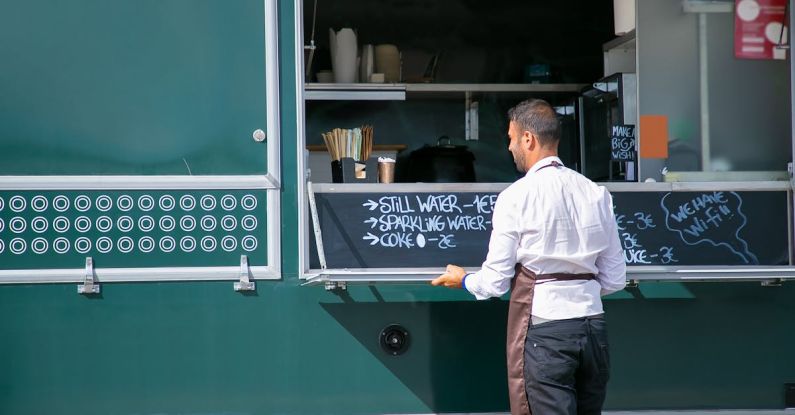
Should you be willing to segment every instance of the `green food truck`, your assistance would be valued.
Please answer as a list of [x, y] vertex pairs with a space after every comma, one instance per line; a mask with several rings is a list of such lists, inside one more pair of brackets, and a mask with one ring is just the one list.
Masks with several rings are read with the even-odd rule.
[[627, 265], [627, 289], [605, 298], [612, 366], [605, 411], [738, 410], [754, 413], [784, 413], [795, 401], [795, 262], [793, 255], [793, 68], [788, 27], [793, 14], [789, 0], [631, 0], [627, 1], [315, 0], [2, 0], [0, 10], [0, 414], [347, 414], [508, 413], [505, 359], [506, 299], [478, 301], [463, 290], [444, 290], [427, 284], [451, 262], [477, 271], [486, 254], [495, 197], [518, 177], [507, 149], [507, 110], [526, 98], [543, 98], [555, 107], [562, 125], [561, 160], [610, 190]]

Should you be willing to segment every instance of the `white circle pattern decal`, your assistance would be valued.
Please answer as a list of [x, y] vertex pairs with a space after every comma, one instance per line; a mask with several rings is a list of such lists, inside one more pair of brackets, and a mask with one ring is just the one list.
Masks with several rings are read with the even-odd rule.
[[9, 206], [12, 211], [17, 213], [21, 212], [26, 209], [27, 204], [26, 200], [22, 196], [16, 195], [9, 200]]
[[207, 235], [209, 236], [204, 236], [201, 240], [201, 248], [206, 252], [211, 252], [215, 250], [217, 246], [217, 242], [215, 238], [216, 237], [211, 236]]
[[144, 232], [150, 232], [153, 228], [154, 230], [154, 221], [152, 217], [147, 215], [143, 215], [145, 216], [141, 216], [138, 220], [138, 228]]
[[241, 200], [241, 205], [245, 210], [250, 211], [255, 209], [257, 205], [257, 201], [255, 197], [249, 194], [244, 196]]
[[31, 206], [33, 210], [40, 213], [45, 211], [48, 206], [48, 199], [41, 195], [37, 195], [32, 198], [31, 202]]
[[19, 217], [13, 217], [9, 222], [9, 228], [12, 232], [17, 234], [21, 233], [25, 231], [27, 227], [27, 223], [23, 218]]
[[194, 237], [190, 236], [185, 236], [181, 238], [180, 243], [180, 247], [183, 251], [188, 253], [193, 251], [196, 247], [196, 241]]
[[251, 215], [247, 215], [242, 218], [241, 223], [242, 228], [247, 231], [253, 231], [257, 226], [257, 220], [255, 216]]
[[134, 203], [132, 197], [128, 195], [122, 195], [117, 198], [117, 205], [118, 209], [124, 212], [130, 211], [133, 207]]
[[230, 232], [234, 230], [237, 226], [237, 220], [234, 216], [230, 215], [225, 215], [221, 220], [221, 226], [225, 231]]
[[160, 239], [159, 243], [159, 247], [161, 251], [168, 253], [172, 252], [174, 250], [176, 243], [173, 237], [169, 236], [165, 236]]
[[15, 238], [10, 241], [9, 246], [10, 251], [14, 254], [19, 255], [24, 253], [27, 249], [27, 244], [24, 239], [20, 238]]
[[68, 252], [70, 248], [70, 243], [68, 239], [64, 237], [59, 237], [54, 240], [53, 245], [53, 249], [56, 253], [60, 254], [64, 254]]
[[48, 229], [49, 225], [48, 221], [43, 217], [41, 216], [36, 216], [31, 222], [31, 227], [35, 233], [42, 233], [46, 231]]
[[176, 224], [174, 219], [172, 216], [166, 215], [160, 218], [159, 222], [159, 226], [161, 230], [166, 232], [170, 232], [174, 230]]
[[97, 250], [101, 253], [107, 253], [111, 251], [113, 247], [113, 244], [112, 240], [108, 237], [103, 236], [103, 237], [98, 238], [96, 241], [96, 246]]
[[86, 237], [80, 237], [75, 240], [74, 248], [75, 247], [76, 252], [83, 254], [89, 252], [91, 249], [92, 244], [90, 239]]
[[154, 238], [148, 237], [150, 236], [146, 236], [141, 238], [140, 238], [138, 242], [138, 247], [141, 252], [147, 253], [151, 252], [154, 248], [155, 243], [153, 239]]
[[237, 247], [237, 240], [233, 237], [229, 235], [222, 237], [221, 243], [222, 249], [227, 252], [231, 252], [235, 250]]
[[170, 211], [174, 208], [176, 203], [174, 197], [170, 195], [164, 195], [159, 198], [159, 202], [158, 203], [161, 210], [166, 211]]
[[80, 195], [75, 198], [74, 203], [75, 209], [76, 209], [80, 212], [84, 212], [88, 211], [91, 207], [91, 199], [88, 197], [84, 195]]
[[117, 220], [117, 227], [123, 232], [128, 232], [133, 229], [134, 225], [134, 223], [133, 219], [129, 216], [120, 216]]
[[117, 247], [119, 251], [123, 253], [127, 253], [131, 252], [134, 246], [134, 242], [132, 238], [128, 236], [120, 237], [117, 241]]
[[194, 197], [190, 195], [183, 195], [180, 199], [180, 206], [182, 210], [186, 211], [190, 211], [194, 209], [196, 204], [196, 201]]
[[112, 200], [109, 196], [105, 195], [101, 195], [96, 199], [95, 204], [95, 205], [99, 211], [105, 212], [109, 211], [112, 207]]
[[229, 211], [233, 210], [235, 209], [237, 205], [237, 201], [235, 197], [231, 195], [227, 194], [228, 195], [224, 195], [221, 199], [221, 205], [224, 210]]
[[56, 211], [62, 213], [68, 210], [70, 206], [69, 198], [63, 195], [57, 195], [53, 200], [53, 206]]
[[[45, 212], [50, 208], [65, 215], [50, 218], [45, 215], [28, 218], [24, 214], [10, 218], [0, 218], [0, 233], [7, 232], [20, 235], [10, 240], [0, 240], [0, 254], [7, 251], [16, 255], [24, 254], [30, 245], [30, 252], [40, 255], [50, 252], [61, 255], [71, 253], [85, 254], [93, 251], [104, 254], [112, 252], [114, 248], [121, 253], [127, 254], [137, 250], [142, 253], [150, 253], [159, 247], [159, 252], [170, 253], [180, 250], [187, 253], [194, 252], [199, 248], [205, 252], [225, 251], [233, 252], [239, 248], [248, 252], [256, 251], [259, 241], [254, 235], [236, 236], [233, 232], [243, 230], [250, 232], [258, 227], [258, 218], [251, 214], [239, 216], [232, 214], [239, 207], [247, 212], [257, 209], [258, 199], [252, 194], [246, 194], [241, 197], [230, 194], [217, 195], [209, 194], [173, 194], [153, 195], [134, 193], [115, 195], [104, 194], [92, 195], [87, 193], [70, 196], [59, 194], [49, 197], [39, 194], [28, 198], [23, 194], [12, 195], [5, 199], [0, 198], [0, 212], [8, 205], [9, 210], [19, 213], [26, 211], [29, 202], [32, 212]], [[100, 212], [111, 212], [114, 207], [120, 212], [128, 212], [137, 209], [142, 212], [156, 211], [152, 216], [144, 215], [136, 218], [137, 214], [117, 216], [113, 214], [94, 216], [89, 213], [72, 218], [65, 214], [72, 209], [77, 212], [90, 212], [93, 208]], [[180, 207], [183, 212], [190, 212], [198, 207], [205, 212], [217, 211], [229, 214], [208, 214], [196, 216], [185, 214], [174, 216], [165, 213]], [[163, 231], [167, 235], [140, 236], [137, 240], [132, 237], [112, 234], [135, 232], [136, 226], [142, 233]], [[73, 227], [75, 232], [86, 234], [94, 230], [109, 234], [92, 241], [91, 234], [71, 239], [68, 234]], [[31, 231], [41, 235], [29, 240], [22, 236], [27, 230], [29, 220]], [[172, 231], [193, 232], [197, 229], [206, 234], [186, 235], [169, 235]], [[51, 224], [54, 232], [51, 240], [45, 238]], [[209, 233], [222, 230], [230, 234], [222, 236]]]
[[84, 233], [90, 230], [92, 224], [90, 220], [85, 216], [81, 216], [76, 219], [75, 220], [74, 225], [78, 232]]
[[149, 211], [154, 207], [154, 202], [155, 204], [153, 197], [149, 195], [143, 195], [139, 197], [138, 202], [138, 208], [142, 211], [148, 212]]
[[193, 217], [189, 215], [184, 215], [180, 220], [180, 228], [184, 231], [189, 232], [194, 230], [196, 226], [196, 222], [194, 218]]
[[201, 218], [200, 226], [201, 225], [202, 230], [207, 231], [205, 232], [210, 232], [214, 231], [217, 225], [217, 221], [215, 217], [210, 215], [206, 215]]
[[211, 195], [203, 195], [200, 200], [200, 204], [203, 210], [208, 211], [215, 209], [217, 203], [215, 197]]
[[101, 216], [96, 219], [96, 228], [101, 232], [105, 233], [111, 230], [113, 226], [113, 221], [107, 216]]
[[243, 237], [241, 241], [241, 245], [243, 249], [249, 252], [254, 251], [257, 247], [257, 242], [256, 238], [250, 235], [246, 235], [248, 236]]
[[59, 233], [63, 233], [69, 230], [70, 226], [70, 221], [65, 217], [63, 216], [59, 216], [54, 219], [53, 224], [54, 229]]
[[34, 253], [39, 254], [43, 254], [48, 250], [49, 246], [47, 240], [41, 237], [38, 237], [33, 239], [31, 243], [31, 249]]

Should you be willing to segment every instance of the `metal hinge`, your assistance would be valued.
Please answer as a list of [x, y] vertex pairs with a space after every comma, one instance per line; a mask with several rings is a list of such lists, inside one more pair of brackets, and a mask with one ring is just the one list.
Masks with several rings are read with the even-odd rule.
[[234, 291], [254, 291], [256, 288], [256, 283], [249, 280], [250, 269], [248, 261], [247, 255], [241, 255], [240, 262], [240, 278], [239, 282], [234, 283]]
[[326, 291], [343, 290], [343, 291], [347, 289], [347, 283], [344, 281], [326, 281], [324, 285]]
[[94, 266], [92, 257], [86, 257], [85, 266], [85, 270], [84, 281], [82, 285], [78, 285], [77, 290], [78, 294], [84, 294], [88, 295], [93, 294], [100, 294], [100, 286], [98, 282], [94, 277]]

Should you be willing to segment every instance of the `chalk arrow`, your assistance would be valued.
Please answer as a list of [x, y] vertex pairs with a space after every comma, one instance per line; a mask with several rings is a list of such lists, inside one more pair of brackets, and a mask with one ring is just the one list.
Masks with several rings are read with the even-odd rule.
[[370, 241], [370, 246], [374, 245], [378, 243], [379, 239], [378, 237], [368, 232], [367, 235], [362, 238], [363, 240]]
[[378, 204], [379, 203], [368, 199], [368, 201], [362, 204], [362, 206], [367, 207], [368, 207], [370, 211], [374, 210], [377, 208]]
[[364, 223], [367, 223], [371, 225], [371, 228], [374, 228], [376, 225], [378, 221], [378, 219], [373, 217], [370, 217], [370, 218], [364, 221]]

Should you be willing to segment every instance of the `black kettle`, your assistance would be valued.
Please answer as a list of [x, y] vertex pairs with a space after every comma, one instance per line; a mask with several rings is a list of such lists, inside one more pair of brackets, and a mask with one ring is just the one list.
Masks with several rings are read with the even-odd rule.
[[412, 181], [419, 182], [445, 183], [466, 182], [476, 182], [474, 166], [475, 157], [465, 146], [452, 144], [451, 139], [447, 136], [441, 136], [435, 146], [426, 145], [412, 152], [409, 157], [410, 165], [409, 175]]

